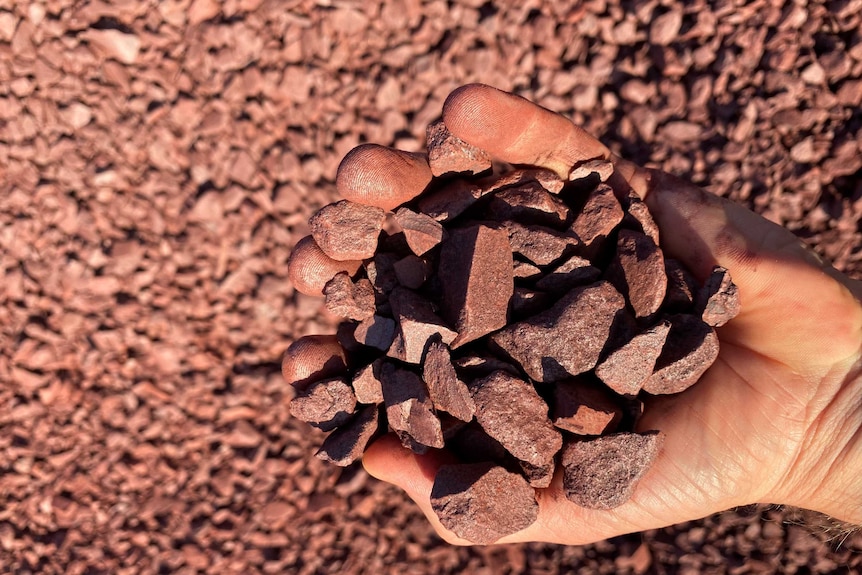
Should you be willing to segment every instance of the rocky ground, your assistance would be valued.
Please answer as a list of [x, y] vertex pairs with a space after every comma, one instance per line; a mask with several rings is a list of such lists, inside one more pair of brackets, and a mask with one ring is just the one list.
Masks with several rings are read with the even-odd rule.
[[786, 225], [847, 273], [862, 278], [862, 33], [862, 1], [642, 2], [587, 0], [580, 2], [258, 0], [0, 1], [0, 502], [0, 568], [12, 573], [289, 573], [293, 574], [842, 573], [862, 571], [862, 535], [844, 537], [786, 510], [764, 507], [743, 508], [685, 524], [577, 548], [539, 544], [457, 549], [440, 541], [401, 493], [368, 477], [358, 465], [342, 470], [311, 457], [323, 437], [287, 414], [290, 391], [279, 374], [281, 352], [300, 335], [330, 332], [334, 323], [319, 301], [296, 293], [286, 281], [286, 259], [314, 211], [335, 198], [333, 179], [340, 157], [360, 142], [374, 142], [418, 151], [448, 92], [462, 83], [480, 81], [521, 94], [568, 115], [628, 158], [669, 169]]

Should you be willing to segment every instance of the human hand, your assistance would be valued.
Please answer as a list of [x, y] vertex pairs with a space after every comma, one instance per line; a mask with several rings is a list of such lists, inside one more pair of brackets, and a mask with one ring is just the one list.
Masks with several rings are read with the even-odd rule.
[[[601, 157], [614, 161], [613, 187], [630, 187], [645, 200], [659, 226], [663, 252], [683, 262], [702, 281], [716, 264], [728, 268], [739, 290], [743, 311], [731, 322], [718, 330], [722, 348], [718, 359], [697, 385], [678, 395], [651, 398], [637, 429], [661, 431], [667, 435], [662, 452], [629, 501], [611, 511], [584, 510], [565, 499], [559, 475], [549, 488], [537, 490], [539, 519], [525, 530], [503, 538], [500, 542], [533, 541], [578, 544], [694, 519], [735, 506], [758, 502], [789, 504], [819, 511], [849, 522], [862, 524], [862, 377], [858, 374], [862, 337], [862, 288], [821, 261], [788, 231], [739, 206], [662, 172], [641, 168], [612, 155], [602, 144], [563, 118], [522, 99], [485, 86], [473, 85], [454, 91], [444, 106], [444, 122], [453, 134], [509, 163], [544, 166], [565, 177], [576, 162]], [[431, 173], [419, 157], [378, 147], [360, 147], [345, 158], [339, 170], [337, 185], [343, 196], [390, 209], [423, 191]], [[401, 487], [414, 499], [443, 538], [453, 543], [468, 543], [445, 530], [430, 507], [430, 493], [437, 467], [447, 461], [444, 451], [417, 456], [389, 436], [376, 441], [362, 459], [370, 474]], [[337, 366], [340, 351], [333, 340], [322, 339], [285, 361], [285, 376], [293, 382], [327, 373], [324, 363]], [[321, 283], [314, 275], [332, 277], [332, 262], [297, 251], [291, 261], [291, 279], [313, 290]]]

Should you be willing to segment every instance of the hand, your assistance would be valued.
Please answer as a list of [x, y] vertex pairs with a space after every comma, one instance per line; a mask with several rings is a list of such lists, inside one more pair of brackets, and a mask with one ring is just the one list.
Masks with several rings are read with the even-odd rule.
[[[844, 521], [862, 524], [862, 310], [862, 286], [826, 264], [790, 232], [737, 205], [663, 172], [643, 168], [614, 156], [605, 146], [563, 117], [510, 94], [482, 85], [469, 85], [452, 92], [444, 107], [443, 119], [451, 133], [506, 162], [547, 167], [565, 177], [576, 162], [600, 157], [614, 161], [613, 187], [630, 187], [645, 200], [660, 228], [663, 252], [683, 262], [703, 280], [716, 264], [728, 268], [739, 290], [742, 312], [718, 331], [722, 347], [719, 358], [697, 385], [678, 395], [650, 398], [638, 430], [662, 430], [666, 436], [663, 451], [628, 502], [611, 511], [584, 510], [565, 499], [559, 473], [550, 487], [537, 492], [540, 509], [537, 522], [499, 542], [536, 541], [579, 544], [695, 519], [736, 506], [760, 502], [788, 504], [822, 512]], [[427, 166], [417, 156], [379, 147], [362, 147], [349, 154], [339, 169], [337, 185], [343, 195], [390, 208], [419, 193], [430, 178]], [[448, 459], [445, 451], [419, 456], [403, 448], [397, 439], [387, 435], [369, 447], [362, 461], [372, 476], [399, 486], [419, 505], [440, 535], [451, 543], [468, 544], [443, 528], [432, 511], [429, 499], [436, 469]], [[331, 341], [314, 352], [285, 360], [285, 376], [292, 382], [326, 370], [319, 367], [340, 353]], [[322, 264], [306, 265], [313, 258], [297, 255], [291, 261], [291, 278], [304, 283]], [[393, 204], [394, 190], [408, 191]]]

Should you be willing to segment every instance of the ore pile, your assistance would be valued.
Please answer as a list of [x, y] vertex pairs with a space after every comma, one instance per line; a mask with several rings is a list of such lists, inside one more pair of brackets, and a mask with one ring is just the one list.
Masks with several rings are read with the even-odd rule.
[[718, 356], [719, 344], [714, 328], [734, 317], [739, 307], [736, 290], [726, 270], [717, 267], [701, 286], [681, 263], [663, 255], [657, 227], [641, 198], [608, 185], [614, 167], [598, 159], [573, 168], [569, 182], [541, 168], [510, 167], [495, 174], [488, 155], [453, 137], [439, 121], [428, 129], [428, 156], [434, 179], [422, 195], [387, 214], [384, 210], [344, 200], [322, 208], [310, 221], [313, 240], [330, 259], [363, 262], [335, 274], [323, 289], [328, 310], [345, 318], [336, 337], [346, 356], [345, 369], [313, 382], [294, 382], [298, 392], [290, 405], [293, 415], [330, 433], [317, 456], [343, 466], [357, 460], [374, 436], [391, 429], [416, 454], [446, 447], [463, 463], [444, 466], [436, 477], [430, 501], [444, 526], [475, 543], [489, 543], [531, 525], [538, 511], [534, 488], [549, 487], [556, 468], [561, 465], [566, 496], [575, 504], [592, 509], [611, 509], [625, 502], [660, 451], [662, 434], [633, 432], [644, 394], [677, 394], [695, 383]]

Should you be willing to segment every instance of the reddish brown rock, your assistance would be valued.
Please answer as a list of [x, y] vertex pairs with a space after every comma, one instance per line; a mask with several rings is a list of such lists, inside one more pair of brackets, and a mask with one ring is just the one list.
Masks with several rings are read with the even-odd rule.
[[441, 318], [434, 313], [430, 303], [414, 292], [402, 287], [396, 287], [390, 295], [390, 302], [398, 323], [398, 333], [395, 341], [387, 353], [392, 357], [409, 363], [420, 364], [428, 342], [432, 336], [439, 335], [443, 343], [450, 345], [458, 334], [447, 327]]
[[348, 421], [353, 413], [356, 405], [356, 398], [351, 388], [343, 378], [331, 378], [314, 383], [291, 400], [290, 405], [291, 414], [298, 419], [309, 423], [325, 431], [329, 431]]
[[586, 245], [590, 246], [606, 238], [620, 223], [624, 216], [624, 212], [611, 187], [605, 184], [601, 184], [590, 193], [582, 210], [578, 214], [569, 229]]
[[446, 280], [442, 282], [443, 296], [443, 316], [459, 332], [452, 344], [453, 349], [468, 342], [475, 340], [506, 325], [509, 301], [512, 295], [514, 283], [512, 270], [513, 262], [506, 231], [482, 225], [473, 225], [469, 227], [453, 230], [441, 250], [438, 276]]
[[697, 295], [697, 309], [702, 311], [702, 318], [704, 322], [713, 327], [720, 327], [735, 317], [740, 312], [740, 301], [737, 287], [732, 281], [728, 270], [720, 266], [716, 266]]
[[537, 489], [543, 489], [549, 487], [552, 481], [556, 466], [555, 462], [552, 458], [550, 462], [539, 466], [535, 466], [523, 461], [517, 461], [520, 467], [524, 476], [527, 480], [530, 486]]
[[357, 370], [352, 379], [352, 385], [356, 399], [359, 403], [368, 404], [378, 404], [383, 402], [382, 385], [380, 377], [383, 361], [379, 359]]
[[363, 278], [354, 283], [346, 272], [340, 272], [324, 286], [325, 305], [330, 312], [338, 316], [360, 321], [372, 316], [375, 311], [375, 300], [374, 289], [370, 281]]
[[326, 255], [337, 261], [350, 260], [362, 260], [372, 257], [377, 247], [379, 237], [385, 218], [385, 211], [380, 208], [365, 205], [345, 200], [343, 200], [323, 207], [309, 219], [311, 234], [317, 244]]
[[395, 213], [395, 218], [412, 252], [417, 255], [421, 256], [441, 243], [444, 237], [444, 229], [440, 223], [426, 214], [418, 213], [406, 208], [398, 208]]
[[335, 429], [324, 441], [316, 456], [322, 460], [331, 462], [339, 466], [346, 467], [361, 457], [367, 445], [377, 432], [379, 428], [379, 409], [377, 405], [368, 405], [359, 411], [351, 420]]
[[401, 259], [398, 255], [391, 253], [381, 252], [374, 255], [373, 259], [365, 263], [366, 274], [375, 289], [376, 299], [378, 306], [387, 301], [388, 295], [398, 283], [395, 268], [395, 263]]
[[568, 442], [562, 451], [563, 483], [566, 497], [575, 504], [588, 509], [614, 509], [630, 499], [639, 481], [657, 458], [663, 443], [663, 435], [656, 433], [641, 434], [629, 433], [619, 433], [591, 439]]
[[526, 226], [513, 221], [506, 221], [502, 223], [508, 233], [511, 251], [520, 255], [534, 264], [541, 266], [548, 265], [577, 250], [582, 244], [578, 238], [570, 235], [566, 235], [546, 227], [531, 225]]
[[560, 382], [555, 385], [553, 393], [554, 403], [552, 414], [552, 422], [557, 427], [578, 435], [601, 435], [615, 431], [623, 416], [623, 410], [621, 405], [607, 390], [602, 388], [598, 383], [586, 378], [577, 378]]
[[631, 190], [625, 199], [624, 206], [626, 214], [623, 219], [623, 224], [634, 229], [639, 229], [646, 235], [651, 238], [656, 245], [660, 245], [659, 236], [659, 229], [644, 201]]
[[475, 411], [475, 404], [465, 383], [459, 379], [452, 363], [448, 347], [440, 341], [439, 337], [435, 336], [428, 345], [423, 364], [423, 378], [435, 409], [444, 411], [463, 421], [470, 421]]
[[384, 351], [388, 350], [392, 344], [396, 336], [396, 322], [390, 318], [378, 315], [374, 315], [360, 322], [356, 327], [353, 334], [353, 338], [359, 343], [365, 346], [372, 347]]
[[513, 265], [513, 275], [515, 279], [536, 279], [543, 275], [543, 271], [537, 266], [531, 263], [520, 260], [514, 260]]
[[556, 229], [562, 229], [566, 224], [569, 217], [569, 208], [561, 199], [545, 190], [538, 181], [529, 181], [519, 186], [503, 189], [494, 194], [487, 206], [486, 211], [487, 215], [497, 221], [511, 220], [526, 224], [536, 224], [550, 227]]
[[455, 179], [422, 195], [418, 201], [418, 207], [420, 211], [437, 221], [445, 223], [460, 215], [476, 202], [480, 198], [489, 191], [476, 182], [459, 179]]
[[572, 256], [556, 268], [537, 281], [535, 287], [541, 291], [558, 294], [567, 292], [575, 287], [593, 283], [601, 277], [601, 270], [591, 264], [589, 260], [576, 256]]
[[714, 329], [696, 316], [680, 314], [667, 317], [672, 324], [663, 350], [656, 363], [655, 371], [641, 388], [651, 394], [669, 394], [683, 391], [698, 381], [705, 371], [713, 364], [719, 353], [719, 341]]
[[548, 418], [548, 407], [535, 390], [531, 384], [504, 371], [497, 371], [471, 383], [470, 387], [476, 406], [476, 419], [485, 431], [504, 446], [506, 450], [518, 459], [535, 466], [546, 465], [560, 449], [562, 442], [561, 434], [553, 426]]
[[442, 121], [438, 121], [429, 125], [426, 131], [426, 142], [430, 167], [433, 175], [437, 177], [444, 175], [464, 173], [475, 174], [492, 169], [491, 159], [488, 153], [459, 139], [450, 132]]
[[508, 326], [492, 336], [491, 340], [510, 357], [517, 362], [532, 379], [542, 382], [554, 382], [585, 372], [595, 367], [617, 314], [623, 311], [625, 306], [624, 298], [608, 282], [602, 281], [585, 287], [573, 289], [549, 309], [523, 321]]
[[387, 417], [389, 424], [399, 437], [403, 445], [418, 453], [424, 453], [429, 447], [442, 448], [444, 443], [440, 421], [436, 415], [424, 384], [419, 376], [411, 371], [396, 366], [387, 362], [381, 367], [381, 381]]
[[682, 263], [677, 260], [670, 258], [665, 258], [665, 269], [668, 279], [664, 307], [665, 311], [687, 311], [692, 307], [697, 291], [697, 281]]
[[637, 394], [643, 385], [652, 374], [657, 360], [661, 353], [670, 329], [670, 322], [664, 321], [635, 336], [621, 347], [611, 352], [595, 369], [596, 375], [609, 387], [619, 394], [632, 396]]
[[533, 488], [528, 485], [524, 478], [490, 462], [483, 463], [444, 465], [438, 470], [431, 493], [431, 506], [443, 526], [460, 537], [476, 544], [487, 545], [495, 542], [501, 538], [524, 529], [536, 521], [538, 514], [538, 506]]
[[588, 177], [594, 174], [596, 174], [601, 182], [605, 182], [614, 173], [614, 165], [608, 160], [597, 158], [575, 164], [569, 174], [569, 180], [572, 181]]
[[395, 262], [394, 267], [395, 274], [399, 284], [410, 289], [418, 289], [426, 282], [433, 272], [432, 264], [427, 260], [419, 257], [414, 254], [411, 254]]
[[624, 229], [619, 232], [617, 243], [617, 253], [608, 276], [620, 291], [625, 295], [637, 318], [649, 317], [656, 313], [664, 300], [667, 286], [667, 279], [662, 251], [647, 235], [630, 230]]

